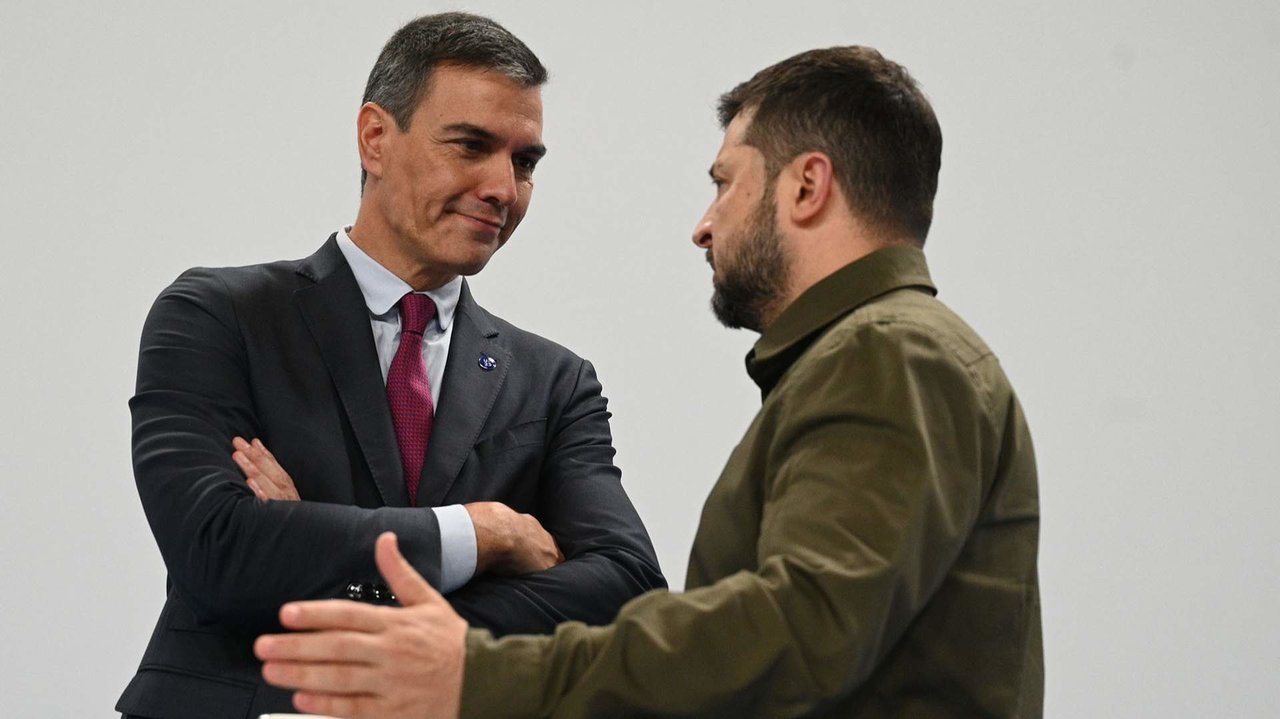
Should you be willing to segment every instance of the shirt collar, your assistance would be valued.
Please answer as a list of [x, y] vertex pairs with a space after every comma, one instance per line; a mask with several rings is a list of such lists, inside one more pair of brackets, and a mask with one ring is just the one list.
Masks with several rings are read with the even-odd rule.
[[[351, 268], [371, 315], [375, 317], [385, 316], [393, 309], [404, 295], [413, 291], [412, 287], [368, 255], [351, 240], [348, 234], [349, 227], [337, 234], [337, 245]], [[459, 276], [439, 287], [423, 293], [432, 299], [436, 307], [436, 319], [442, 332], [449, 328], [459, 300], [463, 279]]]
[[747, 372], [766, 394], [821, 331], [857, 308], [886, 293], [903, 288], [913, 288], [934, 295], [937, 291], [931, 279], [924, 254], [920, 249], [909, 245], [893, 245], [873, 252], [845, 266], [813, 285], [789, 305], [760, 337], [746, 357]]

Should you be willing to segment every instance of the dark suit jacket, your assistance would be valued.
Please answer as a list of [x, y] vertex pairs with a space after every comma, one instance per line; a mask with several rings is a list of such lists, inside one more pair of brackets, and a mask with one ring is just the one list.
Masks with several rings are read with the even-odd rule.
[[[664, 584], [648, 535], [622, 488], [613, 456], [606, 403], [591, 365], [566, 349], [495, 318], [475, 303], [464, 283], [455, 317], [448, 361], [416, 506], [410, 507], [365, 303], [350, 269], [332, 237], [308, 259], [239, 268], [189, 270], [159, 296], [143, 328], [136, 393], [132, 401], [134, 474], [145, 512], [168, 571], [168, 597], [138, 672], [117, 703], [117, 710], [146, 717], [256, 717], [260, 712], [292, 710], [288, 694], [264, 685], [250, 645], [258, 633], [278, 628], [277, 611], [288, 600], [347, 596], [349, 584], [378, 580], [372, 549], [377, 534], [393, 529], [407, 558], [431, 583], [439, 584], [440, 539], [434, 514], [423, 507], [494, 499], [536, 516], [555, 538], [568, 560], [551, 570], [516, 578], [478, 577], [448, 598], [467, 621], [502, 634], [550, 632], [562, 620], [607, 623], [626, 600]], [[258, 502], [230, 457], [233, 436], [260, 437], [295, 480], [302, 502]], [[478, 363], [482, 353], [497, 361], [488, 371]]]

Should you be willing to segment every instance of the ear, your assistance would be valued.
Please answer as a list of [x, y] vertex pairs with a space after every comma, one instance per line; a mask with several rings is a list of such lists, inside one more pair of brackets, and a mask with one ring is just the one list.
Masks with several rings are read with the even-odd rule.
[[389, 113], [376, 103], [366, 102], [359, 110], [357, 118], [357, 138], [358, 150], [363, 169], [372, 177], [381, 178], [383, 174], [384, 145], [389, 135], [398, 130], [394, 120]]
[[795, 224], [802, 225], [808, 224], [821, 217], [835, 199], [834, 174], [832, 160], [823, 152], [806, 152], [796, 157], [783, 171], [788, 180], [788, 195], [784, 198], [789, 204], [790, 217]]

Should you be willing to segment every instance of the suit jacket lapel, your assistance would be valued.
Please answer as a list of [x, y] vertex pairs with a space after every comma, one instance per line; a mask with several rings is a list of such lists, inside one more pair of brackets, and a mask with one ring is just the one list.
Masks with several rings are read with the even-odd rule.
[[[464, 280], [455, 315], [448, 358], [421, 479], [418, 500], [419, 506], [439, 506], [454, 483], [482, 430], [511, 366], [511, 353], [500, 343], [498, 330], [487, 312], [475, 303]], [[483, 370], [479, 362], [482, 355], [486, 355], [497, 363], [492, 370]]]
[[389, 506], [408, 506], [408, 497], [403, 478], [403, 471], [371, 329], [367, 308], [358, 285], [335, 240], [336, 234], [318, 251], [299, 265], [298, 273], [315, 282], [294, 292], [295, 302], [323, 357], [369, 470], [385, 504]]

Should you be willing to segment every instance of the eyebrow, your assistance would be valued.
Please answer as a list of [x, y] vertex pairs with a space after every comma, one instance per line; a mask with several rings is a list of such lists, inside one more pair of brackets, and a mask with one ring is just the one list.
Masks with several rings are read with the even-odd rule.
[[[495, 142], [499, 139], [495, 134], [481, 127], [468, 123], [455, 123], [442, 128], [447, 132], [459, 133], [470, 137], [488, 142]], [[539, 143], [519, 148], [516, 153], [537, 158], [543, 157], [547, 151], [545, 145]]]

